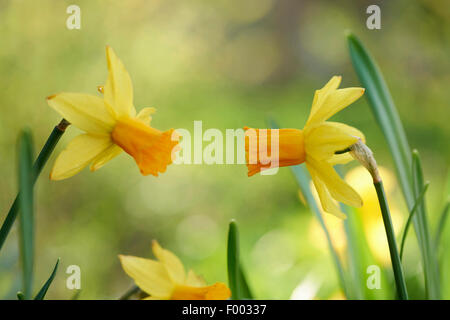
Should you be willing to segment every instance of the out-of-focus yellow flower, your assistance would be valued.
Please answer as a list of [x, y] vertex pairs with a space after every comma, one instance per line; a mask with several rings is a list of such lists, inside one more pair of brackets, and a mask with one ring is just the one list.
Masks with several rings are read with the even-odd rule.
[[[323, 214], [324, 210], [320, 208], [322, 215], [323, 220], [326, 227], [331, 238], [332, 243], [334, 248], [339, 255], [343, 258], [347, 247], [347, 239], [344, 228], [344, 221], [336, 216]], [[318, 219], [311, 217], [310, 224], [308, 230], [308, 238], [311, 243], [319, 249], [323, 250], [324, 252], [328, 252], [329, 249], [326, 237]], [[311, 181], [311, 190], [314, 198], [317, 203], [320, 200], [317, 192], [313, 187], [312, 189], [313, 184]], [[302, 192], [299, 191], [299, 198]]]
[[327, 299], [330, 300], [346, 300], [346, 296], [344, 294], [341, 290], [339, 290], [335, 292]]
[[106, 49], [107, 64], [109, 73], [105, 85], [99, 88], [103, 95], [103, 99], [93, 95], [78, 93], [61, 93], [52, 95], [47, 98], [47, 103], [67, 120], [85, 132], [72, 140], [66, 148], [57, 158], [50, 175], [51, 180], [59, 180], [68, 178], [76, 174], [90, 164], [91, 171], [97, 170], [124, 150], [134, 158], [143, 175], [151, 174], [157, 176], [159, 172], [163, 173], [171, 162], [172, 149], [178, 144], [178, 138], [173, 129], [162, 132], [150, 126], [151, 114], [155, 112], [155, 108], [144, 108], [137, 115], [133, 102], [133, 90], [130, 76], [122, 63], [108, 45]]
[[210, 286], [206, 286], [205, 281], [191, 270], [186, 274], [182, 263], [173, 253], [163, 248], [154, 240], [151, 247], [157, 260], [154, 260], [131, 256], [119, 255], [122, 266], [125, 271], [143, 291], [150, 295], [145, 299], [162, 300], [223, 300], [228, 299], [231, 295], [229, 288], [223, 283], [218, 282]]
[[[361, 213], [360, 215], [369, 246], [376, 259], [385, 265], [390, 264], [390, 256], [388, 244], [386, 240], [386, 233], [383, 222], [376, 192], [373, 186], [373, 180], [369, 173], [362, 167], [357, 167], [347, 172], [345, 179], [351, 186], [359, 190], [361, 196], [365, 204], [358, 209]], [[396, 187], [394, 175], [387, 168], [379, 167], [379, 171], [383, 181], [387, 197], [391, 198]], [[391, 217], [398, 233], [403, 222], [403, 218], [399, 211], [396, 207], [394, 202], [390, 201]]]
[[[357, 142], [360, 137], [364, 142], [364, 136], [359, 130], [341, 123], [325, 121], [358, 99], [364, 92], [364, 88], [350, 88], [338, 89], [341, 80], [341, 76], [334, 76], [322, 89], [316, 90], [312, 105], [311, 112], [303, 130], [293, 129], [278, 129], [278, 137], [279, 167], [295, 165], [305, 162], [319, 196], [324, 211], [331, 213], [341, 218], [346, 218], [333, 199], [358, 208], [363, 204], [361, 198], [355, 190], [351, 187], [334, 171], [333, 164], [346, 163], [354, 159], [348, 154], [335, 154], [335, 152], [343, 150]], [[248, 177], [270, 167], [265, 158], [270, 157], [272, 146], [271, 130], [267, 130], [267, 140], [260, 144], [260, 129], [252, 129], [246, 128], [246, 158], [248, 170]], [[267, 150], [263, 150], [259, 145], [267, 145]]]

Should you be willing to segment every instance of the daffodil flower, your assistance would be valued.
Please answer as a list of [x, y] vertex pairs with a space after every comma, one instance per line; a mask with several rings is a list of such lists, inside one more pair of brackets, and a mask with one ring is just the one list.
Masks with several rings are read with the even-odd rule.
[[[360, 137], [364, 142], [364, 136], [359, 130], [341, 123], [325, 121], [332, 116], [352, 103], [362, 96], [364, 92], [364, 88], [350, 88], [338, 89], [341, 80], [341, 76], [334, 76], [323, 88], [315, 92], [310, 115], [303, 129], [279, 129], [278, 136], [279, 167], [297, 165], [305, 162], [319, 196], [324, 211], [345, 219], [345, 216], [340, 210], [334, 200], [356, 207], [362, 206], [362, 200], [358, 193], [343, 180], [332, 167], [336, 164], [346, 163], [354, 159], [348, 153], [338, 154], [335, 153], [346, 149], [357, 142]], [[250, 136], [246, 135], [246, 156], [249, 177], [271, 166], [260, 161], [261, 157], [258, 150], [259, 142], [259, 129], [253, 129], [256, 133], [257, 141], [251, 141]], [[271, 137], [270, 130], [266, 131], [267, 143], [267, 149], [271, 151]], [[255, 163], [251, 163], [250, 159], [256, 159]]]
[[51, 180], [59, 180], [68, 178], [76, 174], [89, 165], [93, 172], [124, 151], [131, 155], [135, 160], [143, 175], [163, 173], [172, 161], [171, 155], [173, 148], [178, 144], [178, 138], [173, 129], [162, 132], [150, 126], [151, 114], [155, 112], [155, 108], [144, 108], [137, 114], [133, 102], [133, 91], [131, 79], [127, 71], [112, 49], [108, 46], [106, 50], [108, 73], [106, 83], [100, 90], [103, 94], [103, 98], [92, 95], [80, 93], [61, 93], [52, 95], [47, 98], [48, 104], [72, 124], [85, 132], [75, 137], [59, 155], [56, 160], [50, 175]]
[[229, 289], [225, 284], [218, 282], [208, 287], [202, 278], [198, 276], [191, 270], [186, 274], [184, 267], [180, 260], [171, 252], [161, 247], [156, 240], [152, 242], [152, 250], [157, 260], [154, 260], [131, 256], [119, 255], [122, 266], [125, 272], [132, 278], [140, 289], [150, 296], [144, 299], [159, 300], [223, 300], [227, 299], [232, 295]]

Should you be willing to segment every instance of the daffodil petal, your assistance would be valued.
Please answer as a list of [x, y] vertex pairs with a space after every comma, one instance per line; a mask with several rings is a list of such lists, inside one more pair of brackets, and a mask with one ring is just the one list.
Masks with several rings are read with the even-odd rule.
[[164, 297], [164, 298], [152, 296], [149, 296], [142, 299], [143, 300], [169, 300], [170, 297]]
[[338, 175], [332, 166], [328, 163], [324, 161], [319, 162], [311, 159], [307, 159], [307, 162], [310, 168], [314, 170], [320, 180], [322, 180], [329, 192], [332, 197], [336, 200], [351, 206], [356, 207], [362, 207], [362, 200], [358, 193]]
[[56, 110], [62, 117], [77, 127], [89, 133], [106, 134], [112, 131], [115, 122], [113, 116], [108, 111], [102, 99], [92, 95], [77, 93], [60, 93], [48, 97], [47, 100], [49, 106]]
[[334, 155], [336, 151], [343, 150], [347, 148], [358, 141], [358, 136], [355, 135], [360, 133], [358, 130], [342, 124], [328, 122], [324, 122], [318, 126], [308, 127], [305, 131], [305, 147], [307, 155], [320, 161], [329, 159]]
[[148, 125], [150, 124], [152, 118], [151, 115], [156, 112], [156, 109], [151, 107], [147, 107], [140, 110], [136, 117], [143, 122]]
[[124, 270], [135, 282], [142, 290], [153, 297], [157, 297], [163, 299], [167, 299], [171, 296], [174, 286], [170, 278], [166, 268], [162, 263], [152, 260], [133, 256], [119, 255], [122, 266]]
[[333, 155], [330, 159], [327, 160], [328, 163], [334, 166], [334, 165], [341, 164], [345, 164], [349, 162], [354, 160], [354, 158], [349, 154], [351, 153], [344, 153], [342, 154], [337, 154]]
[[192, 270], [189, 270], [188, 275], [187, 273], [186, 284], [188, 286], [199, 287], [206, 286], [206, 284], [205, 280], [201, 277], [195, 274], [196, 273]]
[[344, 89], [339, 89], [327, 94], [323, 102], [318, 105], [308, 120], [307, 124], [319, 123], [328, 119], [336, 113], [343, 109], [358, 99], [362, 96], [364, 92], [364, 88], [346, 88]]
[[90, 168], [91, 171], [95, 171], [99, 169], [105, 164], [120, 154], [123, 150], [118, 146], [114, 144], [113, 144], [105, 150], [96, 157], [92, 162]]
[[365, 135], [359, 130], [351, 126], [341, 123], [337, 122], [333, 122], [327, 121], [326, 124], [335, 128], [338, 130], [340, 130], [345, 133], [351, 136], [357, 137], [360, 138], [365, 144], [366, 138], [365, 140]]
[[73, 139], [68, 145], [65, 150], [62, 151], [57, 158], [50, 174], [50, 179], [55, 180], [60, 180], [68, 178], [78, 173], [84, 168], [100, 154], [109, 148], [112, 144], [111, 139], [107, 136], [85, 134], [81, 134]]
[[131, 79], [123, 64], [113, 51], [111, 47], [107, 46], [106, 51], [108, 70], [109, 71], [106, 83], [103, 89], [105, 101], [112, 107], [118, 117], [125, 116], [129, 116], [134, 117], [136, 112], [133, 103], [133, 88]]
[[172, 281], [179, 284], [184, 284], [186, 279], [185, 271], [183, 265], [176, 255], [168, 250], [162, 248], [155, 239], [152, 243], [152, 250], [156, 258], [165, 266]]
[[322, 209], [326, 212], [332, 214], [341, 219], [346, 219], [346, 215], [340, 211], [339, 207], [335, 203], [325, 185], [321, 179], [318, 176], [315, 170], [306, 163], [307, 167], [309, 172], [310, 172], [311, 178], [316, 189], [322, 206]]
[[309, 124], [309, 120], [314, 114], [320, 108], [324, 101], [327, 95], [336, 90], [339, 86], [341, 82], [342, 78], [341, 76], [333, 76], [324, 87], [320, 89], [315, 91], [315, 93], [309, 118], [308, 121]]

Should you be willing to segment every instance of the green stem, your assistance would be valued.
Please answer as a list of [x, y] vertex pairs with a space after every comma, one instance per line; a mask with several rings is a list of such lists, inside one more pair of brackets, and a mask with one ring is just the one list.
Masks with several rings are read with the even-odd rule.
[[408, 300], [408, 295], [400, 258], [398, 250], [394, 231], [388, 206], [383, 184], [381, 180], [373, 181], [376, 190], [379, 202], [388, 242], [392, 264], [396, 285], [398, 296], [401, 300]]
[[[34, 184], [54, 149], [59, 140], [67, 127], [70, 123], [63, 119], [53, 130], [46, 142], [44, 146], [38, 156], [33, 166], [33, 170], [34, 174], [32, 178], [32, 183]], [[8, 235], [17, 216], [19, 208], [19, 195], [17, 195], [4, 221], [0, 230], [0, 251]]]

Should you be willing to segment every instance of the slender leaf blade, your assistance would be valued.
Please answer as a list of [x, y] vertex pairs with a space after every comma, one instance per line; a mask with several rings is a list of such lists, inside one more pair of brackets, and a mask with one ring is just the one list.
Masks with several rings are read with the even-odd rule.
[[450, 200], [447, 200], [447, 201], [440, 215], [438, 227], [437, 231], [436, 231], [434, 243], [436, 250], [437, 248], [438, 250], [445, 224], [447, 220], [448, 214], [450, 207]]
[[425, 194], [428, 188], [429, 184], [428, 181], [424, 186], [423, 190], [422, 191], [416, 200], [412, 210], [411, 211], [408, 218], [406, 223], [404, 229], [401, 240], [400, 251], [400, 258], [402, 261], [403, 257], [404, 247], [406, 241], [406, 237], [408, 233], [409, 227], [411, 223], [413, 217]]
[[54, 279], [59, 265], [60, 259], [61, 258], [58, 258], [56, 263], [50, 276], [46, 282], [44, 284], [38, 293], [35, 297], [34, 300], [43, 300], [50, 286]]
[[229, 225], [228, 241], [227, 256], [228, 272], [228, 276], [229, 286], [232, 293], [232, 300], [253, 299], [252, 293], [247, 281], [240, 261], [239, 252], [239, 237], [238, 230], [236, 222], [232, 220]]
[[233, 219], [229, 225], [228, 241], [227, 254], [228, 278], [229, 286], [232, 294], [231, 299], [236, 300], [240, 298], [239, 285], [238, 286], [239, 278], [239, 259], [238, 236], [238, 232], [236, 223]]
[[33, 273], [34, 263], [34, 233], [33, 200], [33, 154], [31, 134], [27, 129], [20, 134], [18, 147], [19, 151], [19, 185], [20, 223], [20, 246], [23, 277], [23, 294], [25, 299], [30, 299], [32, 292]]
[[[355, 70], [362, 84], [366, 89], [366, 96], [372, 111], [385, 137], [395, 164], [397, 174], [409, 212], [411, 212], [418, 194], [422, 189], [414, 190], [412, 173], [412, 157], [404, 129], [388, 88], [379, 69], [374, 60], [369, 53], [356, 36], [348, 32], [347, 37], [351, 59]], [[438, 278], [437, 262], [432, 252], [430, 243], [425, 206], [419, 206], [417, 213], [413, 219], [414, 226], [420, 249], [424, 268], [425, 279], [427, 291], [427, 296], [432, 299], [439, 299], [440, 293]]]

